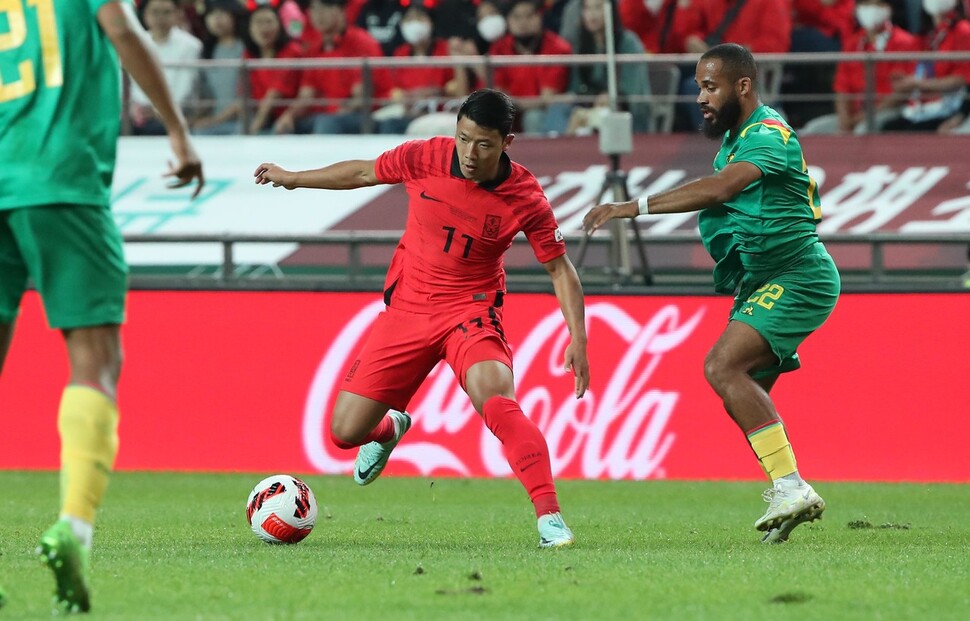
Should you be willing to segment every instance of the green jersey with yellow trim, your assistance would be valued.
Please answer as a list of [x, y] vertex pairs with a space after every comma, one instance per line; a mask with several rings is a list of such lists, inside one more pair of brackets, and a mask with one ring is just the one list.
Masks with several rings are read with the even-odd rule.
[[116, 156], [116, 143], [120, 128], [120, 73], [116, 53], [97, 22], [96, 14], [102, 5], [116, 0], [0, 0], [0, 163], [0, 210], [61, 203], [108, 206]]
[[816, 183], [808, 174], [807, 167], [797, 136], [776, 111], [762, 104], [740, 126], [740, 131], [726, 133], [714, 162], [714, 169], [717, 173], [730, 163], [747, 162], [761, 169], [762, 176], [722, 206], [708, 208], [700, 211], [698, 224], [703, 243], [715, 261], [714, 276], [716, 290], [720, 292], [734, 292], [744, 273], [769, 274], [794, 261], [818, 241], [816, 226], [821, 217], [821, 208]]

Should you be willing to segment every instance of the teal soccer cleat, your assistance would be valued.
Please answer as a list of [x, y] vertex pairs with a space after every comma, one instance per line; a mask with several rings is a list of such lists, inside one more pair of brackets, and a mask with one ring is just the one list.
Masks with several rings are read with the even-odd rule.
[[379, 477], [385, 467], [392, 452], [411, 426], [411, 419], [409, 415], [392, 409], [388, 415], [392, 418], [395, 429], [395, 433], [393, 439], [385, 443], [371, 442], [360, 447], [355, 461], [354, 474], [354, 479], [357, 484], [362, 486], [370, 484]]
[[540, 516], [537, 524], [540, 537], [539, 547], [544, 548], [555, 548], [572, 545], [574, 542], [574, 536], [571, 530], [566, 526], [561, 514], [559, 512]]

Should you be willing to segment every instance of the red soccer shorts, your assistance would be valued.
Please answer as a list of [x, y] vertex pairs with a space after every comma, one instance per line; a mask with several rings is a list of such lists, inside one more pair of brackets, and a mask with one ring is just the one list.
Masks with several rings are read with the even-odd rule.
[[439, 308], [432, 314], [418, 314], [389, 307], [378, 316], [363, 346], [347, 371], [341, 389], [388, 405], [395, 409], [403, 411], [424, 380], [439, 361], [444, 360], [451, 366], [463, 390], [467, 391], [465, 381], [468, 368], [481, 361], [500, 361], [512, 370], [512, 356], [501, 325], [502, 309], [479, 303], [471, 303], [456, 307]]

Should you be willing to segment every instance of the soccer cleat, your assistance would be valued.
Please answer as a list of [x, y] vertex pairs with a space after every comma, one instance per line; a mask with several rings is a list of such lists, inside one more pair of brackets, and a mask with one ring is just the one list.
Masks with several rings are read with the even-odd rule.
[[810, 485], [804, 482], [797, 484], [790, 484], [786, 482], [776, 482], [775, 486], [763, 492], [763, 499], [770, 504], [765, 514], [755, 522], [755, 528], [760, 531], [767, 531], [762, 541], [766, 543], [785, 542], [792, 530], [800, 524], [813, 521], [820, 518], [825, 508], [825, 502]]
[[391, 453], [411, 426], [411, 417], [405, 413], [391, 410], [388, 415], [392, 418], [395, 430], [394, 438], [388, 442], [382, 443], [374, 441], [360, 447], [355, 461], [354, 474], [354, 479], [357, 484], [362, 486], [370, 484], [379, 477], [386, 465]]
[[540, 537], [539, 547], [544, 548], [556, 548], [570, 545], [574, 543], [574, 536], [571, 530], [566, 526], [560, 512], [539, 516], [537, 525]]
[[89, 551], [80, 542], [73, 532], [68, 521], [58, 521], [42, 535], [37, 551], [45, 563], [53, 572], [56, 584], [56, 592], [54, 600], [57, 611], [71, 613], [90, 611], [90, 598], [87, 578], [89, 563]]

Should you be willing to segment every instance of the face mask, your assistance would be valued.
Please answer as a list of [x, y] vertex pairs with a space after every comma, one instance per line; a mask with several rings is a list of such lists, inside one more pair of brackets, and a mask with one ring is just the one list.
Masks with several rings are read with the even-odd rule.
[[409, 44], [414, 45], [420, 42], [428, 40], [431, 34], [431, 25], [424, 21], [418, 20], [411, 20], [400, 23], [400, 29], [403, 39]]
[[506, 21], [501, 15], [493, 14], [485, 17], [478, 21], [477, 26], [478, 32], [485, 41], [491, 43], [503, 36], [506, 31]]
[[644, 0], [644, 4], [648, 11], [653, 14], [657, 15], [661, 9], [664, 3], [664, 0]]
[[886, 7], [869, 5], [860, 5], [856, 7], [856, 18], [861, 27], [869, 31], [874, 31], [878, 29], [890, 19], [890, 9]]
[[931, 16], [937, 16], [945, 14], [954, 9], [957, 4], [957, 0], [923, 0], [922, 5], [924, 10]]

